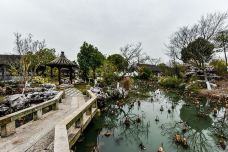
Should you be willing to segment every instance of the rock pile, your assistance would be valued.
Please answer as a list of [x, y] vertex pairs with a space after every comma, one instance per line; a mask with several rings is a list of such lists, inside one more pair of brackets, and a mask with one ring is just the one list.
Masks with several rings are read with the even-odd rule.
[[128, 90], [127, 92], [124, 88], [119, 87], [121, 88], [110, 90], [107, 91], [108, 95], [113, 99], [119, 99], [126, 98], [128, 94]]
[[24, 94], [17, 94], [6, 96], [4, 100], [0, 105], [0, 116], [3, 116], [8, 114], [14, 112], [24, 109], [28, 107], [32, 104], [35, 104], [43, 102], [51, 99], [55, 97], [58, 93], [59, 92], [54, 90], [55, 86], [53, 85], [43, 85], [42, 88], [34, 88], [29, 90], [32, 91]]
[[103, 101], [109, 97], [107, 93], [103, 92], [102, 88], [98, 87], [91, 87], [90, 90], [97, 96], [98, 100], [99, 100]]

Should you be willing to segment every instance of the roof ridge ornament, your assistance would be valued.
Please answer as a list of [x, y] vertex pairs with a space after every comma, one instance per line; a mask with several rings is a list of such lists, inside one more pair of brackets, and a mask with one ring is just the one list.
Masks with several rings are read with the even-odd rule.
[[65, 57], [64, 52], [65, 51], [61, 51], [61, 53], [60, 57]]

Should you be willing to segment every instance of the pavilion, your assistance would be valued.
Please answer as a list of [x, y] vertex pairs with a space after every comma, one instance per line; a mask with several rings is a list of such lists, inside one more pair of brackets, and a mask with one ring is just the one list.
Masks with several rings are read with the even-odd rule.
[[68, 69], [69, 75], [71, 76], [69, 76], [71, 84], [72, 84], [72, 78], [73, 68], [77, 67], [77, 64], [76, 64], [65, 57], [64, 52], [61, 52], [61, 53], [60, 57], [58, 57], [52, 61], [48, 64], [46, 65], [49, 66], [51, 69], [51, 77], [53, 77], [53, 68], [55, 68], [55, 66], [58, 70], [58, 79], [60, 85], [61, 83], [61, 71]]

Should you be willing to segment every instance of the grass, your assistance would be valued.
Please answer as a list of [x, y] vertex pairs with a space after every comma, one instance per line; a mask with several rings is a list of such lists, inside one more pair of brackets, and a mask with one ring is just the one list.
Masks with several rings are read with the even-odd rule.
[[75, 87], [76, 88], [84, 94], [86, 94], [86, 92], [91, 86], [85, 83], [81, 84], [76, 84], [74, 85]]

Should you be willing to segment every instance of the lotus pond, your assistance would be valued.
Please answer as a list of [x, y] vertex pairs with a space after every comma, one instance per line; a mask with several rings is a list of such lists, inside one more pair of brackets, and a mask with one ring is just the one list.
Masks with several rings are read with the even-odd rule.
[[[190, 98], [177, 92], [163, 91], [162, 90], [150, 89], [146, 96], [139, 96], [133, 95], [124, 102], [125, 104], [121, 107], [117, 106], [116, 101], [110, 101], [108, 107], [98, 116], [95, 117], [93, 121], [87, 128], [76, 144], [73, 149], [78, 152], [89, 152], [93, 151], [106, 152], [136, 152], [140, 151], [151, 152], [157, 152], [158, 148], [162, 145], [166, 152], [213, 152], [228, 151], [221, 148], [219, 141], [224, 139], [225, 145], [227, 142], [228, 128], [227, 123], [227, 119], [224, 118], [225, 109], [223, 105], [219, 106], [209, 99], [197, 98]], [[186, 139], [188, 148], [175, 142], [175, 136], [177, 134]], [[213, 111], [215, 107], [219, 110], [216, 117], [213, 116]], [[129, 125], [125, 124], [126, 117], [129, 121]], [[140, 94], [140, 92], [136, 92], [136, 94]], [[154, 121], [157, 117], [158, 121]]]

